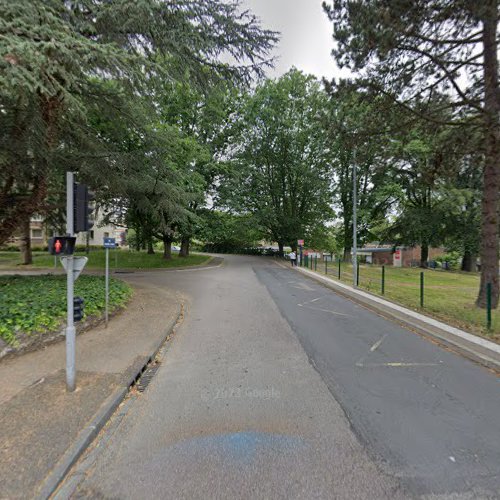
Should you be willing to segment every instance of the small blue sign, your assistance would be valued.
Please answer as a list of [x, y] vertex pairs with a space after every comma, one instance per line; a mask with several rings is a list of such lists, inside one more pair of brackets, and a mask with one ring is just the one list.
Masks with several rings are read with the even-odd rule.
[[105, 237], [104, 236], [104, 240], [103, 244], [104, 248], [116, 248], [116, 242], [115, 238]]

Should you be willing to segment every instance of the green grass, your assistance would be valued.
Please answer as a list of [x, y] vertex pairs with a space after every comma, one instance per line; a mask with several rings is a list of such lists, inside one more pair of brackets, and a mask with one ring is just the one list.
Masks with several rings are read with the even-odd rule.
[[[420, 309], [420, 273], [423, 269], [413, 268], [397, 268], [390, 266], [385, 266], [385, 298], [453, 325], [496, 341], [500, 341], [500, 309], [492, 310], [492, 330], [488, 332], [486, 328], [486, 311], [475, 306], [475, 302], [479, 288], [479, 275], [474, 273], [466, 273], [437, 270], [424, 270], [424, 308]], [[361, 265], [359, 276], [359, 287], [377, 295], [381, 295], [381, 266]], [[341, 281], [352, 284], [352, 268], [351, 264], [341, 263]], [[328, 262], [328, 276], [338, 279], [338, 263]], [[317, 272], [324, 274], [325, 266], [323, 261], [318, 261]]]
[[[66, 276], [0, 276], [0, 337], [9, 344], [16, 346], [19, 334], [27, 334], [51, 332], [59, 330], [66, 319]], [[98, 317], [103, 316], [105, 305], [105, 294], [104, 277], [82, 275], [75, 283], [75, 296], [81, 296], [85, 302], [84, 307], [85, 317]], [[132, 293], [130, 286], [122, 281], [110, 278], [109, 298], [110, 312], [122, 306], [128, 301]]]
[[[180, 258], [178, 254], [174, 253], [171, 260], [164, 260], [161, 253], [149, 255], [145, 252], [130, 251], [117, 249], [118, 250], [110, 250], [110, 256], [109, 263], [111, 269], [142, 269], [169, 268], [189, 266], [204, 264], [210, 260], [210, 257], [205, 255], [191, 255], [186, 258]], [[45, 252], [33, 252], [33, 265], [27, 266], [22, 266], [20, 253], [16, 252], [0, 252], [0, 269], [23, 269], [54, 268], [54, 257]], [[105, 250], [93, 250], [88, 255], [83, 252], [74, 253], [75, 255], [88, 256], [89, 260], [85, 269], [103, 269], [105, 266]]]

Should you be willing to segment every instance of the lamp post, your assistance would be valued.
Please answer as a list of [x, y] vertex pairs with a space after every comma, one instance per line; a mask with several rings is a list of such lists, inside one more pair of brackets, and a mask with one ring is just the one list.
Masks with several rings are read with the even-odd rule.
[[353, 242], [352, 257], [353, 279], [353, 286], [356, 287], [358, 282], [357, 275], [357, 174], [356, 155], [356, 151], [354, 148], [353, 157], [353, 215], [352, 219], [353, 225]]

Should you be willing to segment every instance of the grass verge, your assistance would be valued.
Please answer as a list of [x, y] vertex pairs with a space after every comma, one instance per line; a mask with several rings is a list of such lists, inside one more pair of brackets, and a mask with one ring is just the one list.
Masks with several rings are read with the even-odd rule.
[[[53, 332], [60, 329], [65, 320], [66, 314], [66, 276], [0, 276], [0, 337], [9, 345], [16, 346], [19, 336]], [[98, 318], [103, 315], [105, 306], [104, 277], [82, 275], [75, 283], [75, 296], [81, 296], [85, 302], [85, 317], [93, 317]], [[128, 301], [132, 294], [131, 286], [122, 281], [111, 278], [109, 300], [110, 312], [122, 306]]]
[[[420, 274], [423, 269], [413, 268], [397, 268], [390, 266], [385, 266], [385, 292], [383, 297], [454, 326], [500, 343], [500, 308], [492, 310], [492, 328], [489, 332], [486, 328], [486, 310], [475, 307], [475, 301], [479, 287], [479, 275], [474, 273], [466, 273], [437, 270], [424, 270], [424, 307], [420, 308]], [[359, 275], [359, 287], [376, 295], [382, 296], [382, 270], [381, 266], [361, 265]], [[345, 283], [352, 284], [352, 265], [342, 262], [340, 280]], [[338, 263], [328, 263], [328, 277], [338, 279]], [[325, 264], [318, 261], [317, 273], [325, 274]]]
[[[117, 249], [110, 251], [109, 261], [110, 269], [139, 269], [172, 268], [199, 265], [206, 263], [212, 258], [206, 255], [201, 255], [195, 254], [185, 258], [180, 257], [174, 253], [171, 260], [166, 260], [158, 253], [150, 255], [145, 252], [140, 252]], [[55, 258], [46, 252], [33, 252], [33, 264], [27, 266], [21, 265], [21, 260], [20, 253], [16, 252], [0, 252], [0, 269], [24, 269], [51, 268], [55, 268]], [[74, 255], [88, 256], [89, 260], [85, 269], [103, 269], [105, 266], [105, 250], [93, 250], [87, 254], [80, 252]], [[57, 262], [57, 267], [61, 266], [60, 262]]]

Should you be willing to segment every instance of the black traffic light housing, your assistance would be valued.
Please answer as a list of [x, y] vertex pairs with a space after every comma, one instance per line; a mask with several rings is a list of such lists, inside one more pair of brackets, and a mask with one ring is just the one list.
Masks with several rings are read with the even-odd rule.
[[76, 233], [84, 231], [88, 231], [94, 226], [94, 221], [92, 216], [95, 207], [93, 203], [95, 196], [93, 192], [89, 190], [88, 186], [78, 183], [74, 183], [73, 188], [74, 212], [73, 210], [74, 224], [74, 232]]
[[76, 240], [76, 237], [60, 236], [55, 236], [50, 238], [48, 242], [48, 250], [51, 255], [72, 255], [74, 252]]
[[83, 319], [84, 313], [84, 299], [80, 297], [74, 297], [73, 302], [73, 318], [75, 322], [81, 321]]

